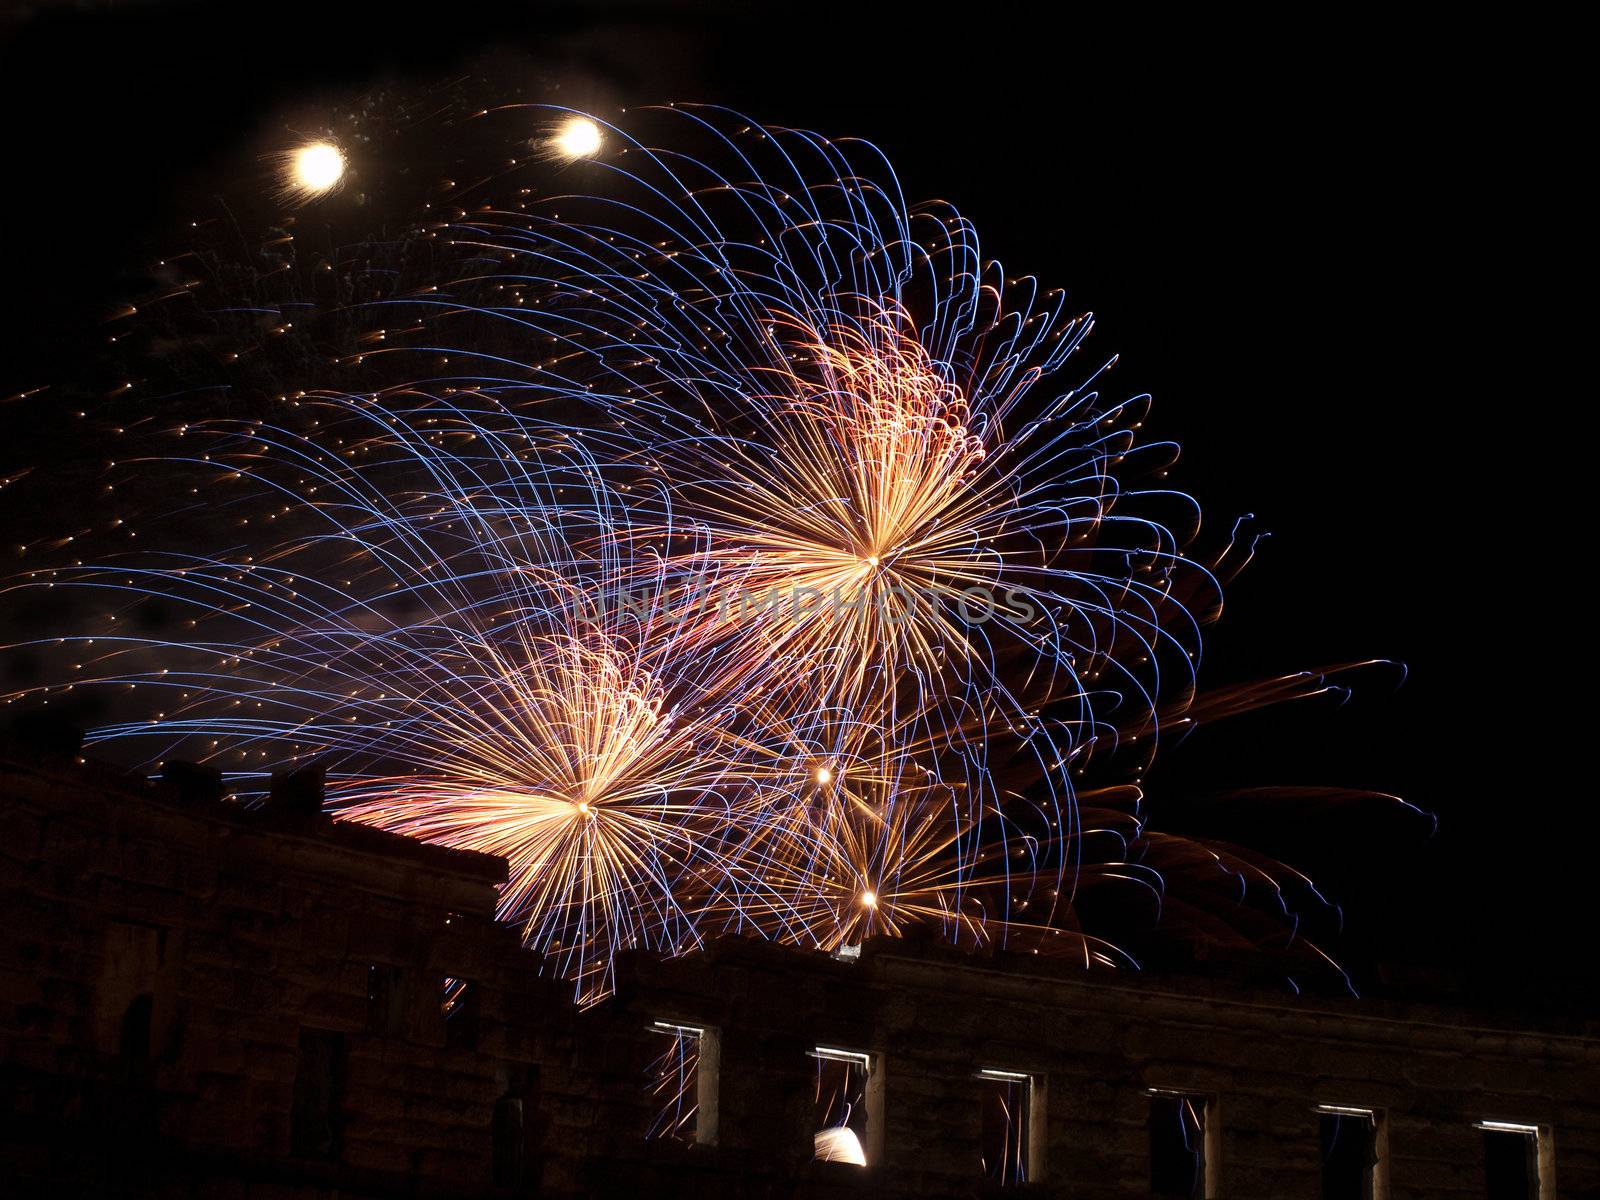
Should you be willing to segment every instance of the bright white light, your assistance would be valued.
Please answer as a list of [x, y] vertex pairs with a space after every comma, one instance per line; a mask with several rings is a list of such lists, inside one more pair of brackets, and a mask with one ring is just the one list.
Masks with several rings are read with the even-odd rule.
[[863, 1052], [824, 1046], [818, 1046], [810, 1053], [814, 1057], [830, 1061], [850, 1062], [857, 1065], [864, 1070], [870, 1070], [870, 1054]]
[[603, 136], [599, 125], [588, 117], [572, 116], [565, 121], [555, 134], [553, 141], [555, 149], [563, 156], [572, 160], [589, 157], [597, 153], [603, 143]]
[[870, 909], [875, 909], [878, 903], [878, 899], [874, 891], [868, 890], [862, 893], [860, 898], [862, 905]]
[[313, 142], [302, 146], [292, 152], [290, 160], [290, 185], [307, 198], [327, 193], [337, 186], [345, 173], [346, 163], [344, 155], [336, 146], [326, 142]]
[[815, 773], [815, 779], [818, 784], [825, 785], [832, 781], [832, 771], [827, 767], [819, 767]]
[[665, 1021], [654, 1021], [651, 1026], [658, 1031], [696, 1038], [703, 1036], [705, 1032], [704, 1028]]
[[863, 1167], [867, 1165], [865, 1152], [856, 1133], [847, 1127], [840, 1126], [820, 1130], [814, 1136], [815, 1159], [819, 1161], [847, 1163]]
[[1477, 1123], [1479, 1129], [1497, 1132], [1517, 1133], [1537, 1138], [1539, 1131], [1539, 1126], [1512, 1122], [1491, 1120], [1484, 1120]]

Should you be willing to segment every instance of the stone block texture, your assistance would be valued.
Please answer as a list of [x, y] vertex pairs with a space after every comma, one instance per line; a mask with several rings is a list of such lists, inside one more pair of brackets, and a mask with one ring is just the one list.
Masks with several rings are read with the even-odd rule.
[[[1033, 957], [972, 957], [935, 944], [873, 940], [853, 959], [735, 939], [683, 958], [624, 957], [615, 996], [585, 1011], [494, 916], [503, 860], [435, 847], [286, 806], [250, 808], [183, 783], [136, 780], [91, 762], [16, 753], [0, 759], [0, 1194], [294, 1200], [342, 1197], [789, 1197], [1033, 1195], [1108, 1200], [1149, 1195], [1151, 1091], [1179, 1091], [1203, 1101], [1209, 1197], [1322, 1197], [1318, 1105], [1372, 1110], [1381, 1130], [1373, 1193], [1382, 1200], [1484, 1196], [1484, 1119], [1539, 1126], [1544, 1197], [1600, 1197], [1600, 1026], [1579, 1016], [1517, 1020], [1451, 1005], [1298, 996], [1222, 978], [1103, 972]], [[663, 1044], [654, 1021], [715, 1030], [705, 1041], [709, 1142], [645, 1140], [656, 1112], [646, 1071]], [[817, 1047], [868, 1054], [866, 1167], [812, 1161]], [[983, 1178], [982, 1070], [1031, 1076], [1029, 1182], [1009, 1190]]]

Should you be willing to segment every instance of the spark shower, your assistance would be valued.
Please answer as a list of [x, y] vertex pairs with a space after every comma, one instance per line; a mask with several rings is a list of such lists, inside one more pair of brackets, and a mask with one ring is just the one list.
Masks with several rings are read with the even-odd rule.
[[[878, 934], [933, 936], [974, 950], [1065, 955], [1091, 966], [1134, 965], [1139, 952], [1096, 924], [1095, 913], [1132, 905], [1211, 943], [1275, 946], [1316, 969], [1329, 961], [1301, 918], [1328, 905], [1304, 876], [1244, 847], [1150, 829], [1140, 789], [1160, 745], [1204, 718], [1336, 689], [1335, 668], [1207, 693], [1197, 690], [1202, 628], [1221, 613], [1221, 587], [1251, 556], [1247, 535], [1200, 554], [1198, 505], [1163, 482], [1177, 447], [1141, 436], [1149, 398], [1103, 395], [1109, 359], [1090, 354], [1091, 321], [1058, 289], [984, 259], [974, 227], [946, 203], [908, 203], [886, 158], [868, 143], [762, 126], [724, 109], [671, 107], [615, 118], [518, 107], [477, 115], [522, 128], [473, 200], [434, 205], [394, 240], [403, 270], [348, 273], [337, 252], [292, 266], [309, 281], [289, 304], [212, 281], [213, 307], [260, 345], [322, 322], [316, 348], [273, 368], [278, 388], [255, 403], [194, 373], [130, 414], [144, 450], [109, 466], [148, 500], [107, 527], [31, 543], [7, 598], [61, 597], [56, 628], [6, 649], [50, 656], [52, 678], [6, 697], [22, 707], [101, 693], [117, 714], [90, 731], [89, 742], [152, 773], [176, 757], [219, 765], [237, 802], [258, 802], [274, 769], [323, 763], [335, 816], [509, 859], [501, 913], [584, 1002], [606, 995], [619, 951], [689, 952], [715, 936], [748, 935], [836, 951]], [[310, 213], [360, 187], [360, 152], [321, 141], [284, 151], [283, 203]]]

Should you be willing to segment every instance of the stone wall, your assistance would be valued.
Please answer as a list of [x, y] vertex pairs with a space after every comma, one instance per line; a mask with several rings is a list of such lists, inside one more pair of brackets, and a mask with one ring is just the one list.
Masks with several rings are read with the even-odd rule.
[[1213, 1135], [1212, 1192], [1219, 1197], [1317, 1197], [1322, 1194], [1317, 1105], [1373, 1110], [1387, 1149], [1376, 1176], [1390, 1199], [1485, 1196], [1482, 1119], [1540, 1126], [1554, 1159], [1545, 1167], [1562, 1197], [1600, 1196], [1600, 1037], [1593, 1025], [1533, 1033], [1440, 1007], [1264, 994], [1216, 980], [1082, 973], [1037, 959], [973, 961], [945, 948], [870, 941], [855, 962], [758, 945], [724, 944], [697, 958], [625, 964], [616, 1008], [722, 1029], [720, 1140], [732, 1154], [800, 1163], [809, 1156], [810, 1078], [797, 1068], [806, 1049], [823, 1044], [869, 1051], [882, 1070], [883, 1174], [893, 1190], [913, 1195], [970, 1195], [979, 1166], [979, 1070], [994, 1068], [1033, 1075], [1042, 1094], [1042, 1174], [1029, 1190], [1087, 1199], [1150, 1195], [1148, 1122], [1153, 1089], [1205, 1097]]
[[[6, 1113], [5, 1162], [10, 1171], [38, 1179], [78, 1179], [86, 1189], [179, 1171], [192, 1184], [244, 1180], [313, 1185], [293, 1196], [337, 1188], [375, 1195], [402, 1194], [412, 1188], [465, 1195], [492, 1191], [491, 1126], [496, 1102], [535, 1086], [546, 1051], [540, 1023], [507, 1019], [513, 996], [569, 1020], [562, 996], [536, 977], [514, 934], [491, 919], [504, 861], [435, 847], [315, 815], [244, 807], [154, 784], [134, 784], [95, 767], [13, 762], [0, 771], [0, 881], [5, 919], [0, 931], [0, 1092]], [[327, 1146], [295, 1145], [294, 1113], [315, 1098], [317, 1079], [297, 1080], [304, 1057], [332, 1056], [307, 1068], [333, 1077]], [[446, 1028], [441, 992], [446, 977], [473, 982], [458, 1021]]]
[[[1377, 1178], [1389, 1198], [1483, 1196], [1483, 1118], [1537, 1124], [1561, 1196], [1600, 1196], [1600, 1038], [1593, 1024], [1544, 1022], [1540, 1033], [1455, 1009], [1292, 997], [1211, 980], [1091, 973], [1036, 959], [972, 959], [939, 946], [875, 940], [854, 960], [736, 940], [675, 961], [624, 958], [616, 997], [581, 1013], [493, 915], [502, 860], [446, 850], [322, 817], [289, 780], [279, 803], [252, 810], [216, 796], [202, 773], [151, 784], [70, 759], [15, 755], [0, 762], [0, 1194], [283, 1198], [350, 1196], [957, 1196], [995, 1193], [980, 1173], [980, 1069], [1003, 1069], [1033, 1078], [1031, 1194], [1092, 1198], [1148, 1195], [1151, 1088], [1204, 1097], [1211, 1196], [1310, 1197], [1321, 1195], [1317, 1104], [1377, 1111], [1384, 1151]], [[655, 1106], [645, 1093], [656, 1020], [711, 1029], [701, 1069], [714, 1072], [715, 1144], [646, 1143]], [[817, 1046], [847, 1048], [871, 1056], [867, 1168], [812, 1162]], [[446, 1016], [445, 979], [469, 985]]]

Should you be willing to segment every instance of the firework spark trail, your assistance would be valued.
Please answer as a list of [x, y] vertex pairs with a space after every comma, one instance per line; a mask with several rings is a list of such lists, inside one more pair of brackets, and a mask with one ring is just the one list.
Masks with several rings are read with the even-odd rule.
[[[1183, 540], [1143, 511], [1175, 499], [1165, 491], [1130, 492], [1122, 483], [1172, 455], [1162, 443], [1137, 452], [1132, 439], [1145, 403], [1102, 404], [1089, 378], [1057, 395], [1032, 396], [1079, 348], [1091, 321], [1067, 316], [1064, 296], [984, 264], [972, 226], [944, 206], [907, 210], [888, 164], [865, 144], [835, 145], [805, 133], [766, 130], [710, 110], [664, 114], [707, 148], [697, 156], [650, 148], [616, 128], [609, 135], [624, 146], [593, 197], [562, 196], [532, 215], [476, 213], [447, 235], [506, 266], [472, 285], [529, 286], [542, 298], [531, 308], [474, 308], [462, 287], [418, 304], [449, 309], [442, 326], [469, 314], [511, 321], [549, 351], [534, 389], [514, 384], [496, 393], [531, 421], [584, 437], [672, 485], [675, 513], [638, 519], [647, 538], [692, 528], [757, 601], [721, 606], [708, 632], [728, 646], [760, 645], [816, 665], [825, 703], [935, 747], [937, 769], [985, 778], [991, 737], [1019, 738], [1039, 761], [1047, 838], [1070, 841], [1075, 824], [1067, 760], [1129, 718], [1150, 726], [1161, 700], [1192, 693], [1200, 624], [1172, 589], [1214, 594], [1216, 581], [1179, 551]], [[961, 873], [973, 871], [988, 842], [986, 787], [967, 788], [954, 834], [943, 847]], [[591, 415], [572, 421], [560, 399]], [[1179, 510], [1192, 525], [1192, 502], [1179, 496]]]
[[[149, 714], [101, 725], [91, 740], [140, 747], [146, 767], [183, 754], [225, 765], [237, 794], [258, 796], [271, 769], [315, 758], [329, 766], [330, 804], [340, 816], [509, 859], [501, 912], [585, 1002], [606, 994], [619, 950], [684, 951], [731, 932], [830, 949], [925, 927], [964, 947], [1010, 947], [1116, 966], [1131, 957], [1082, 925], [1079, 893], [1108, 888], [1139, 893], [1215, 941], [1296, 931], [1297, 903], [1323, 903], [1308, 880], [1244, 849], [1146, 831], [1140, 782], [1162, 738], [1201, 719], [1337, 689], [1337, 669], [1196, 697], [1201, 625], [1220, 611], [1219, 581], [1250, 557], [1237, 528], [1215, 571], [1186, 554], [1200, 522], [1194, 501], [1157, 483], [1176, 447], [1136, 441], [1148, 398], [1105, 402], [1097, 390], [1108, 361], [1068, 372], [1092, 326], [1064, 297], [983, 260], [973, 227], [945, 204], [908, 208], [888, 162], [870, 145], [760, 127], [720, 109], [638, 113], [624, 127], [581, 126], [586, 192], [429, 224], [458, 269], [371, 307], [378, 321], [336, 365], [374, 381], [360, 391], [286, 391], [270, 419], [192, 418], [171, 431], [181, 449], [132, 465], [208, 476], [186, 510], [234, 524], [240, 545], [205, 555], [146, 552], [25, 575], [7, 593], [61, 589], [110, 603], [101, 625], [34, 642], [76, 659], [69, 683], [24, 689], [7, 702], [96, 687], [154, 697]], [[157, 600], [186, 615], [180, 636], [129, 633], [127, 618]], [[1127, 782], [1077, 789], [1091, 761], [1128, 757]]]
[[[169, 694], [153, 718], [99, 727], [96, 743], [148, 743], [147, 764], [186, 754], [231, 765], [237, 792], [259, 793], [270, 767], [318, 757], [331, 763], [330, 801], [344, 817], [508, 858], [512, 876], [500, 909], [588, 1000], [606, 993], [614, 952], [632, 946], [682, 952], [713, 932], [756, 932], [792, 943], [838, 947], [867, 929], [897, 930], [908, 917], [967, 931], [965, 942], [994, 941], [1004, 921], [963, 912], [962, 900], [1003, 913], [1007, 875], [971, 879], [951, 850], [959, 829], [948, 803], [927, 804], [883, 773], [913, 769], [905, 740], [837, 709], [792, 710], [807, 664], [755, 645], [756, 670], [666, 606], [691, 557], [648, 553], [628, 510], [581, 453], [561, 466], [525, 451], [517, 423], [451, 404], [380, 407], [360, 398], [328, 396], [301, 402], [315, 438], [253, 422], [190, 422], [181, 435], [206, 447], [186, 460], [267, 501], [269, 514], [301, 517], [298, 528], [261, 556], [129, 560], [33, 574], [14, 587], [106, 591], [124, 611], [149, 596], [181, 604], [195, 632], [178, 641], [99, 634], [74, 639], [88, 669], [72, 686], [122, 685]], [[817, 770], [830, 770], [839, 796], [858, 796], [842, 823], [793, 823]], [[882, 917], [862, 924], [855, 878], [882, 879]], [[724, 564], [706, 553], [698, 574], [714, 582]], [[280, 502], [298, 494], [309, 503], [286, 511]]]
[[[810, 135], [744, 125], [729, 135], [708, 115], [676, 113], [729, 161], [722, 169], [612, 134], [636, 155], [626, 169], [619, 154], [602, 196], [551, 201], [551, 215], [481, 216], [448, 231], [459, 242], [506, 257], [515, 271], [497, 276], [549, 291], [539, 310], [495, 311], [559, 350], [541, 367], [536, 403], [558, 394], [604, 411], [585, 436], [627, 424], [616, 453], [640, 457], [685, 492], [678, 516], [715, 529], [722, 552], [753, 558], [771, 583], [856, 590], [878, 578], [937, 585], [940, 601], [888, 639], [895, 672], [916, 668], [927, 686], [974, 682], [1007, 692], [987, 630], [952, 618], [950, 597], [964, 586], [1013, 585], [1046, 615], [1041, 629], [994, 624], [1042, 650], [1036, 657], [1072, 677], [1066, 694], [1102, 696], [1083, 716], [1111, 702], [1103, 671], [1148, 708], [1165, 689], [1156, 660], [1167, 651], [1185, 675], [1199, 651], [1196, 624], [1169, 595], [1172, 571], [1204, 572], [1178, 555], [1179, 538], [1140, 514], [1111, 469], [1135, 452], [1122, 418], [1142, 412], [1142, 401], [1103, 407], [1087, 382], [1049, 401], [1012, 436], [1002, 426], [1038, 382], [1058, 371], [1089, 329], [1088, 318], [1065, 319], [1063, 297], [983, 266], [972, 227], [944, 209], [908, 212], [886, 163], [857, 142], [885, 184], [851, 167], [844, 149]], [[855, 657], [853, 686], [860, 687], [871, 657], [862, 643], [885, 627], [834, 628], [782, 614], [786, 633]], [[1033, 554], [994, 548], [1001, 538], [1031, 543]], [[603, 219], [625, 217], [644, 231], [630, 236]], [[1131, 635], [1141, 654], [1113, 653]]]
[[[194, 632], [181, 641], [99, 634], [71, 639], [86, 661], [75, 686], [128, 685], [163, 695], [157, 717], [95, 729], [95, 742], [146, 742], [151, 763], [183, 753], [257, 766], [236, 776], [239, 792], [260, 790], [264, 768], [320, 756], [332, 761], [331, 801], [349, 817], [510, 858], [513, 875], [501, 908], [587, 997], [606, 990], [611, 955], [625, 945], [678, 951], [697, 943], [696, 913], [705, 893], [725, 892], [701, 852], [722, 840], [719, 829], [758, 820], [769, 795], [816, 757], [804, 730], [767, 701], [754, 674], [724, 678], [721, 659], [686, 644], [687, 628], [662, 609], [666, 575], [658, 560], [655, 590], [643, 596], [639, 543], [619, 531], [628, 514], [585, 464], [526, 469], [482, 420], [428, 404], [405, 417], [358, 400], [328, 397], [316, 404], [323, 437], [347, 448], [341, 454], [284, 429], [193, 423], [184, 432], [212, 448], [192, 461], [270, 498], [299, 487], [312, 502], [294, 511], [306, 528], [260, 557], [119, 562], [36, 574], [12, 586], [106, 592], [121, 607], [150, 596], [182, 605]], [[457, 437], [492, 445], [465, 457], [445, 448]], [[154, 656], [161, 666], [128, 670]]]

